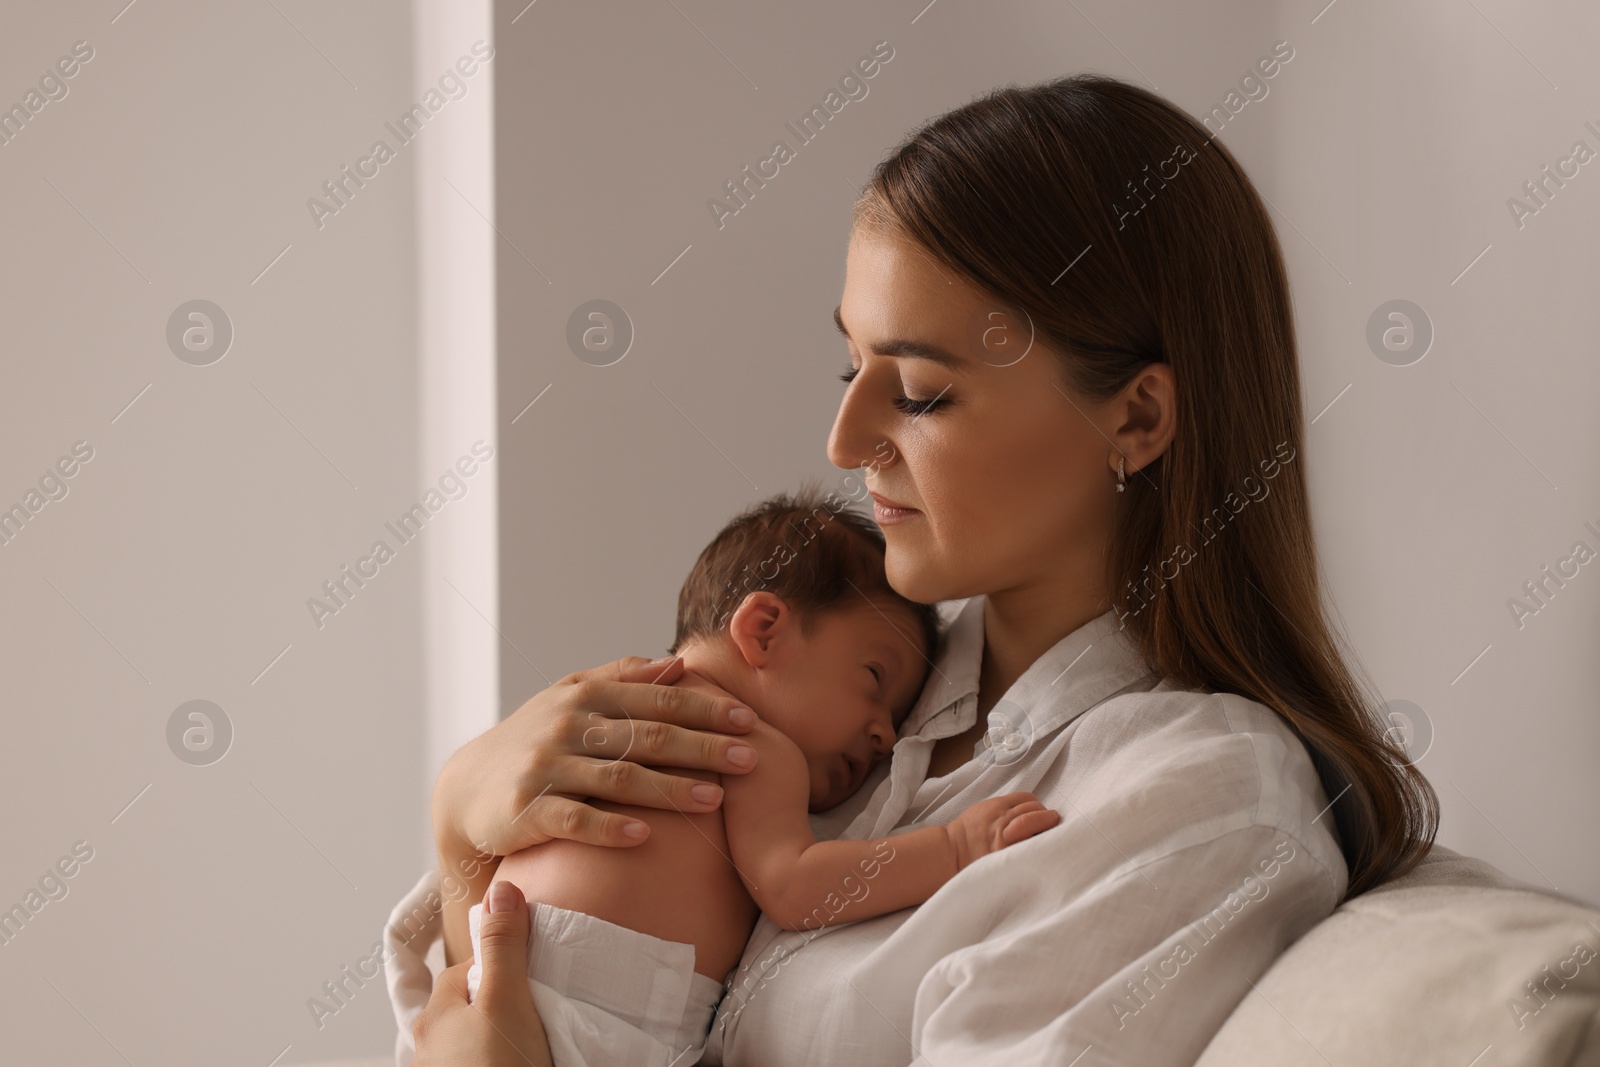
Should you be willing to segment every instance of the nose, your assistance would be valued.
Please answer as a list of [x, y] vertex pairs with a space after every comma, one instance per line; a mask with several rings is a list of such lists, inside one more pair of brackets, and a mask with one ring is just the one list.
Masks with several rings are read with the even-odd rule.
[[871, 410], [872, 398], [865, 389], [867, 369], [864, 365], [856, 378], [846, 389], [827, 441], [828, 460], [839, 469], [852, 470], [866, 466], [881, 467], [892, 461], [896, 453], [894, 446], [881, 431]]
[[868, 736], [874, 756], [878, 758], [887, 757], [892, 750], [896, 740], [895, 730], [889, 722], [879, 719], [874, 719], [868, 726]]

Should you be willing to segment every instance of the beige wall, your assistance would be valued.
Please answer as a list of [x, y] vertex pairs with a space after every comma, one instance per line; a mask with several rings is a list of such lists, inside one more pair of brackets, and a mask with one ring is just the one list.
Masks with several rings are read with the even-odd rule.
[[[371, 950], [384, 916], [424, 862], [422, 548], [475, 499], [453, 502], [407, 547], [384, 531], [472, 440], [424, 462], [419, 450], [414, 151], [405, 147], [319, 229], [305, 203], [346, 164], [354, 166], [413, 99], [410, 10], [387, 5], [145, 3], [11, 5], [0, 22], [0, 103], [18, 101], [80, 39], [94, 55], [0, 152], [0, 186], [8, 202], [1, 273], [6, 333], [0, 423], [0, 503], [15, 503], [80, 439], [94, 455], [0, 552], [7, 743], [0, 747], [0, 805], [9, 813], [0, 867], [0, 905], [17, 904], [79, 840], [93, 855], [0, 951], [7, 1063], [213, 1064], [311, 1061], [386, 1049], [394, 1029], [382, 985], [370, 983], [318, 1029], [306, 1001]], [[217, 303], [234, 325], [231, 349], [207, 367], [179, 361], [165, 339], [169, 314], [192, 297]], [[167, 746], [168, 717], [194, 698], [215, 702], [233, 725], [226, 757], [205, 767], [182, 763]], [[305, 602], [384, 538], [396, 555], [319, 630]], [[448, 124], [471, 96], [429, 121]], [[450, 60], [471, 42], [449, 41]]]
[[[1592, 298], [1600, 271], [1600, 162], [1585, 165], [1520, 229], [1506, 203], [1581, 141], [1600, 153], [1600, 86], [1592, 53], [1600, 23], [1592, 4], [1542, 2], [1531, 4], [1336, 5], [1313, 26], [1282, 24], [1301, 52], [1263, 107], [1277, 143], [1262, 146], [1277, 172], [1262, 183], [1275, 205], [1297, 297], [1307, 411], [1315, 415], [1349, 384], [1349, 391], [1311, 427], [1307, 449], [1325, 570], [1360, 657], [1387, 698], [1412, 701], [1433, 721], [1434, 747], [1420, 762], [1442, 797], [1444, 843], [1494, 862], [1512, 876], [1600, 901], [1600, 787], [1600, 658], [1600, 564], [1582, 566], [1531, 618], [1508, 605], [1545, 568], [1571, 556], [1577, 540], [1600, 552], [1600, 429], [1592, 410], [1600, 389]], [[1433, 348], [1417, 363], [1399, 368], [1376, 359], [1364, 340], [1368, 316], [1396, 297], [1419, 304], [1434, 324]]]
[[[450, 747], [560, 674], [669, 643], [677, 585], [704, 541], [740, 506], [813, 475], [838, 483], [822, 452], [846, 356], [833, 331], [853, 189], [907, 128], [992, 86], [1092, 68], [1143, 81], [1200, 115], [1281, 39], [1296, 56], [1222, 134], [1274, 205], [1295, 288], [1310, 428], [1306, 454], [1329, 585], [1356, 652], [1385, 696], [1421, 706], [1436, 738], [1423, 763], [1445, 803], [1444, 841], [1527, 878], [1600, 900], [1597, 685], [1600, 573], [1587, 565], [1519, 629], [1506, 602], [1600, 527], [1591, 306], [1599, 193], [1587, 166], [1519, 230], [1504, 201], [1593, 132], [1595, 16], [1575, 3], [1367, 6], [1262, 4], [976, 7], [742, 6], [503, 6], [494, 23], [495, 59], [405, 147], [385, 131], [480, 35], [478, 5], [169, 4], [19, 7], [0, 32], [0, 104], [18, 100], [81, 39], [95, 54], [0, 152], [0, 187], [10, 197], [0, 292], [8, 329], [0, 393], [0, 505], [18, 502], [80, 440], [94, 453], [0, 552], [0, 592], [9, 608], [0, 798], [10, 815], [0, 866], [0, 905], [21, 904], [59, 860], [75, 872], [0, 952], [8, 1050], [32, 1063], [303, 1063], [386, 1051], [393, 1034], [383, 990], [370, 983], [318, 1029], [306, 1001], [370, 951], [380, 922], [426, 861], [426, 787]], [[778, 139], [880, 40], [895, 50], [868, 88], [721, 229], [706, 204]], [[1432, 350], [1412, 367], [1380, 363], [1364, 337], [1372, 310], [1397, 297], [1420, 304], [1436, 327]], [[571, 313], [595, 298], [622, 306], [636, 333], [627, 355], [609, 367], [579, 361], [565, 341]], [[180, 361], [165, 338], [169, 315], [195, 297], [223, 307], [235, 329], [230, 351], [208, 367]], [[198, 767], [169, 748], [168, 719], [196, 698], [221, 706], [234, 731], [225, 759]], [[385, 533], [480, 437], [497, 451], [409, 545]], [[319, 228], [305, 202], [382, 137], [397, 155]], [[344, 607], [317, 628], [305, 602], [383, 538], [396, 552]]]

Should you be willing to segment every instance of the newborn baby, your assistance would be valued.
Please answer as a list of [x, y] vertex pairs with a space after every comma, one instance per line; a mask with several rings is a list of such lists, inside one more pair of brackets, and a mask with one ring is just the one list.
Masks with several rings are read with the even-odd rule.
[[[740, 776], [662, 767], [722, 785], [721, 808], [697, 814], [592, 801], [596, 807], [647, 821], [652, 830], [643, 845], [617, 849], [558, 839], [506, 856], [494, 878], [517, 883], [532, 909], [529, 975], [556, 1066], [618, 1064], [688, 1065], [697, 1062], [727, 975], [737, 966], [760, 911], [787, 930], [812, 929], [881, 915], [921, 903], [964, 867], [983, 856], [1054, 826], [1061, 816], [1024, 791], [980, 801], [946, 826], [928, 826], [880, 840], [816, 841], [807, 816], [849, 799], [895, 744], [897, 730], [919, 697], [939, 633], [934, 608], [901, 598], [886, 582], [882, 535], [871, 522], [804, 493], [797, 499], [781, 494], [735, 517], [702, 553], [680, 593], [675, 652], [685, 659], [679, 686], [734, 697], [760, 719], [744, 738], [759, 752], [754, 770]], [[475, 959], [478, 955], [481, 903], [468, 913]], [[479, 970], [469, 971], [469, 993], [476, 995]]]

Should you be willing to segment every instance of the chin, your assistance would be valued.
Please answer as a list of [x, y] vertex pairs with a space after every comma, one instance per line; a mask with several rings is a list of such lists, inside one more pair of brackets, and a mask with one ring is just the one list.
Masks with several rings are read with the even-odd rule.
[[895, 548], [891, 542], [886, 553], [886, 577], [889, 584], [900, 595], [916, 603], [932, 604], [951, 597], [946, 591], [951, 585], [939, 568], [921, 554]]

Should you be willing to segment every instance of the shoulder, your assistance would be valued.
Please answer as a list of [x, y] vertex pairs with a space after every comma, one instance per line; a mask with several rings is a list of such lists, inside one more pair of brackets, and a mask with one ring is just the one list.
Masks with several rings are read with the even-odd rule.
[[1090, 759], [1081, 777], [1067, 774], [1075, 803], [1127, 817], [1123, 825], [1144, 827], [1147, 845], [1159, 849], [1180, 849], [1251, 830], [1298, 841], [1341, 896], [1348, 873], [1335, 834], [1328, 798], [1305, 745], [1282, 717], [1261, 703], [1237, 694], [1188, 691], [1161, 682], [1149, 690], [1114, 695], [1077, 719], [1066, 755]]
[[803, 755], [794, 741], [774, 726], [759, 717], [748, 733], [743, 738], [752, 744], [764, 758], [768, 752], [803, 759]]
[[805, 755], [790, 738], [775, 727], [758, 717], [754, 725], [741, 739], [751, 745], [757, 751], [757, 763], [749, 772], [742, 774], [725, 774], [721, 776], [724, 789], [736, 784], [755, 785], [780, 777], [805, 779], [808, 775]]

